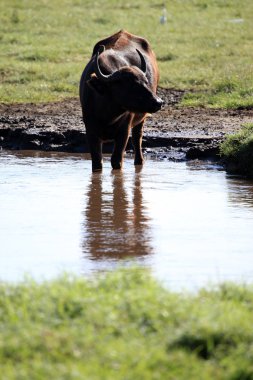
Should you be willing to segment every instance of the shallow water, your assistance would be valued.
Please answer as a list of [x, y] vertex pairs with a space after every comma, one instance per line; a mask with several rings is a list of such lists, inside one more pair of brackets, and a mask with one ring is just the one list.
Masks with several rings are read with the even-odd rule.
[[91, 174], [91, 164], [85, 155], [70, 155], [55, 153], [48, 154], [35, 152], [0, 152], [0, 280], [18, 280], [23, 278], [24, 274], [28, 274], [37, 279], [50, 278], [63, 271], [87, 275], [98, 271], [110, 269], [120, 265], [140, 264], [151, 269], [155, 276], [174, 289], [196, 289], [201, 286], [226, 280], [245, 282], [253, 281], [253, 183], [228, 176], [218, 168], [204, 163], [177, 163], [147, 159], [142, 171], [134, 168], [132, 158], [126, 158], [123, 172], [111, 172], [109, 158], [105, 158], [104, 173]]

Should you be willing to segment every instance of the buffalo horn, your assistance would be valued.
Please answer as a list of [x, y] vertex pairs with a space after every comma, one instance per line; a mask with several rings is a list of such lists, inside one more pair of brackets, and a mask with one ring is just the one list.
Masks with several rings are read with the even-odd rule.
[[95, 61], [95, 72], [98, 78], [104, 81], [109, 81], [112, 74], [106, 75], [102, 73], [100, 68], [99, 65], [99, 55], [104, 52], [105, 48], [105, 46], [104, 45], [100, 45], [98, 50], [96, 54]]
[[136, 49], [140, 57], [141, 61], [141, 69], [144, 73], [145, 74], [146, 74], [147, 66], [146, 64], [146, 60], [142, 53], [137, 49]]

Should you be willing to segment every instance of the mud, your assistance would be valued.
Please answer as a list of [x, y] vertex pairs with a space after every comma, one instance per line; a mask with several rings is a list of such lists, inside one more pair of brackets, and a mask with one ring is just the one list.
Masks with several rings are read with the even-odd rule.
[[[237, 132], [244, 123], [253, 122], [253, 110], [226, 110], [184, 107], [178, 105], [185, 92], [176, 90], [159, 88], [159, 95], [165, 100], [165, 106], [161, 111], [148, 118], [145, 125], [143, 144], [144, 152], [157, 155], [162, 159], [182, 160], [200, 158], [218, 158], [219, 145], [226, 135]], [[59, 102], [40, 104], [0, 104], [0, 148], [14, 150], [38, 150], [72, 152], [87, 152], [85, 129], [82, 119], [80, 105], [77, 97]], [[104, 151], [110, 152], [113, 144], [105, 144]], [[127, 150], [131, 151], [131, 140], [128, 145]]]

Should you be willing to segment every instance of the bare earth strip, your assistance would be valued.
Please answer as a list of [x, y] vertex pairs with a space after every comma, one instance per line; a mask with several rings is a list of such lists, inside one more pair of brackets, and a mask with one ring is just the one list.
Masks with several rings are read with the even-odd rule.
[[[165, 101], [164, 109], [148, 118], [145, 125], [143, 145], [147, 152], [159, 151], [164, 156], [172, 159], [203, 158], [213, 157], [217, 155], [219, 143], [223, 140], [225, 135], [238, 131], [242, 125], [253, 121], [253, 109], [226, 110], [201, 108], [181, 107], [178, 104], [183, 95], [183, 91], [159, 89], [159, 94]], [[77, 97], [59, 102], [40, 104], [0, 104], [0, 146], [4, 149], [32, 149], [52, 151], [86, 152], [85, 128], [82, 121], [80, 105]], [[127, 148], [131, 150], [131, 145]], [[112, 149], [108, 145], [108, 150]]]

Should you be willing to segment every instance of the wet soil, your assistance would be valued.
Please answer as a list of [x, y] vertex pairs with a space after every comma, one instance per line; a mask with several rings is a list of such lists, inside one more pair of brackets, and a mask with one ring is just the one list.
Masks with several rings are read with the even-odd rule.
[[[253, 110], [245, 109], [229, 110], [183, 107], [178, 105], [185, 92], [172, 89], [160, 89], [158, 94], [165, 100], [165, 105], [162, 110], [148, 118], [145, 125], [143, 143], [144, 151], [149, 154], [154, 154], [165, 159], [180, 160], [200, 158], [218, 158], [219, 145], [226, 135], [237, 132], [244, 123], [253, 122]], [[87, 152], [85, 129], [82, 119], [79, 99], [73, 98], [59, 102], [36, 104], [0, 104], [0, 148], [4, 149], [57, 151], [70, 152]], [[113, 144], [105, 144], [104, 151], [110, 152]], [[130, 140], [127, 149], [132, 149]]]

